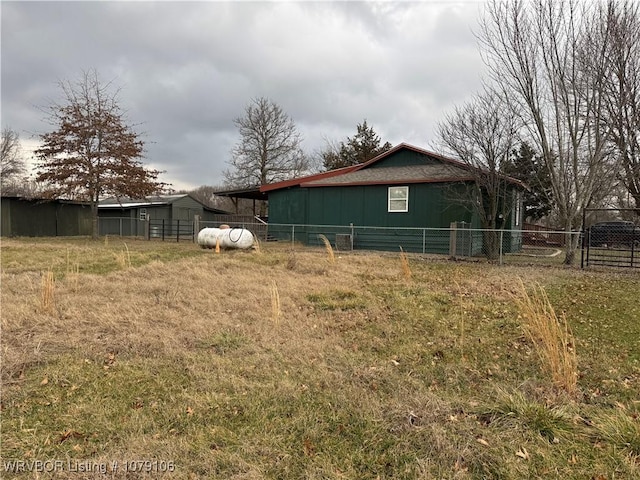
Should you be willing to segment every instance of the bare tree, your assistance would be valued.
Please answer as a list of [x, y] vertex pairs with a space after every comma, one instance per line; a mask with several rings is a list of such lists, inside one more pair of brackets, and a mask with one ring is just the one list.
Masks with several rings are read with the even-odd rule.
[[65, 103], [53, 103], [47, 108], [48, 119], [56, 130], [40, 135], [42, 146], [35, 151], [39, 161], [36, 181], [47, 183], [47, 194], [52, 197], [65, 196], [90, 202], [93, 216], [93, 237], [98, 237], [98, 202], [105, 196], [141, 198], [162, 191], [167, 185], [157, 180], [160, 171], [147, 169], [137, 160], [143, 156], [144, 143], [126, 122], [123, 111], [118, 100], [118, 90], [111, 92], [112, 83], [102, 83], [96, 71], [85, 72], [75, 84], [65, 80], [59, 84], [63, 92]]
[[289, 179], [303, 174], [308, 170], [309, 162], [301, 147], [301, 137], [292, 119], [276, 103], [266, 98], [262, 97], [252, 100], [245, 108], [245, 116], [235, 119], [234, 124], [239, 128], [240, 140], [232, 150], [231, 169], [225, 171], [224, 176], [228, 185], [234, 187], [253, 187]]
[[592, 4], [575, 0], [515, 0], [507, 2], [492, 0], [488, 5], [479, 36], [491, 77], [511, 104], [514, 113], [526, 128], [525, 140], [529, 140], [541, 154], [549, 174], [559, 220], [567, 233], [565, 263], [573, 264], [579, 237], [570, 233], [580, 227], [582, 210], [589, 205], [593, 194], [601, 182], [610, 182], [612, 177], [607, 160], [608, 127], [602, 122], [604, 114], [603, 101], [606, 73], [606, 50], [601, 42], [589, 44]]
[[2, 129], [1, 137], [0, 156], [0, 188], [4, 194], [13, 193], [16, 189], [17, 185], [24, 182], [24, 176], [26, 172], [26, 167], [25, 162], [21, 154], [21, 147], [18, 133], [10, 128], [6, 127]]
[[507, 107], [496, 93], [487, 90], [463, 106], [456, 108], [453, 114], [447, 115], [444, 121], [439, 124], [438, 131], [440, 141], [446, 152], [456, 157], [469, 167], [468, 171], [474, 180], [472, 192], [469, 198], [461, 199], [472, 206], [485, 230], [484, 237], [484, 251], [489, 259], [497, 259], [499, 252], [499, 238], [496, 229], [504, 227], [502, 223], [507, 216], [515, 200], [513, 188], [509, 188], [510, 180], [502, 173], [510, 161], [513, 150], [517, 143], [517, 131], [515, 122]]
[[640, 215], [640, 5], [627, 0], [614, 2], [610, 0], [606, 5], [600, 5], [598, 17], [593, 20], [603, 33], [602, 37], [607, 41], [607, 66], [610, 73], [606, 78], [606, 87], [604, 99], [606, 110], [605, 123], [611, 126], [611, 140], [615, 144], [619, 162], [620, 180], [633, 199], [637, 215]]

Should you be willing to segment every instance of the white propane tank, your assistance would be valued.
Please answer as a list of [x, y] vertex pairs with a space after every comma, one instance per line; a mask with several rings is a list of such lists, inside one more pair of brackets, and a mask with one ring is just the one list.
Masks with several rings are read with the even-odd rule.
[[248, 230], [244, 228], [204, 228], [198, 233], [197, 242], [202, 248], [215, 248], [218, 241], [220, 248], [232, 248], [247, 249], [253, 247], [254, 238], [252, 233]]

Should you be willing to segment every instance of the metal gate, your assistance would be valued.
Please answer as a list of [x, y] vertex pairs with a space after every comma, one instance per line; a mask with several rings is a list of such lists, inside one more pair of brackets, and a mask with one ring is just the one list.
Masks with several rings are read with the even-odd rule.
[[175, 241], [177, 242], [184, 241], [189, 241], [193, 242], [195, 237], [194, 222], [186, 220], [179, 220], [151, 219], [149, 222], [149, 240]]
[[583, 217], [583, 230], [581, 266], [604, 266], [634, 268], [640, 268], [640, 218], [634, 209], [585, 209]]

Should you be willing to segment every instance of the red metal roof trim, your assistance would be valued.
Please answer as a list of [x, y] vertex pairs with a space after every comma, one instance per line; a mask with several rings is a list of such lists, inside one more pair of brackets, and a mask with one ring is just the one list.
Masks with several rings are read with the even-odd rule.
[[349, 166], [316, 174], [283, 181], [275, 183], [263, 185], [260, 188], [260, 192], [266, 192], [300, 185], [304, 182], [309, 182], [323, 178], [327, 178], [343, 174], [348, 173], [356, 169], [360, 164], [359, 165]]

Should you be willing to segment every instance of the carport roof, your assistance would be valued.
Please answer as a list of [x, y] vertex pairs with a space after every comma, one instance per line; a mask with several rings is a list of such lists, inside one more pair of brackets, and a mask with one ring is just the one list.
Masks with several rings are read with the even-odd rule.
[[235, 189], [223, 190], [214, 192], [213, 191], [214, 195], [230, 197], [237, 198], [242, 198], [256, 200], [267, 200], [268, 198], [267, 194], [262, 192], [261, 191], [260, 187], [249, 187], [247, 188], [239, 188]]

